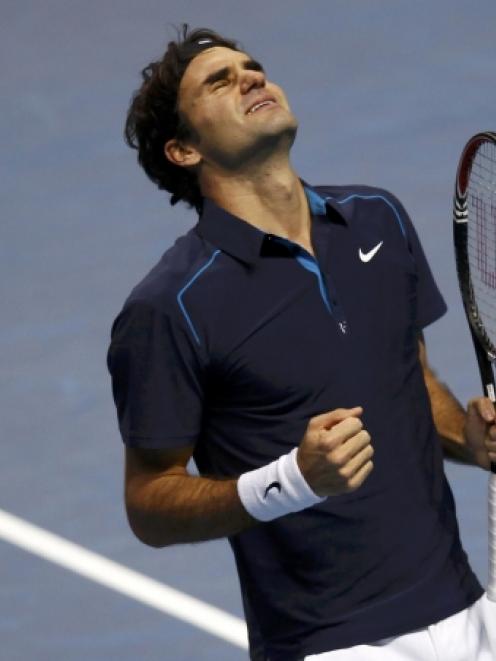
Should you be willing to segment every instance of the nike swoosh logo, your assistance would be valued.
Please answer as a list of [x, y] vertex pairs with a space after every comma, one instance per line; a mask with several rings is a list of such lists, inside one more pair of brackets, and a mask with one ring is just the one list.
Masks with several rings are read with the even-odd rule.
[[269, 486], [265, 489], [264, 498], [266, 498], [270, 489], [275, 488], [280, 492], [281, 492], [281, 486], [279, 482], [275, 481], [268, 485]]
[[359, 256], [361, 260], [361, 261], [365, 263], [370, 261], [375, 255], [379, 250], [383, 244], [383, 241], [382, 241], [378, 244], [368, 252], [366, 253], [362, 252], [361, 247], [359, 250]]

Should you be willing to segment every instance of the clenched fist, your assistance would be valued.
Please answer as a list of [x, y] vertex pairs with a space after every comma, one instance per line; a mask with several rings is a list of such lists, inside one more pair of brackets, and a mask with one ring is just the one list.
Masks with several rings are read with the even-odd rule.
[[297, 462], [303, 476], [313, 491], [320, 497], [336, 495], [355, 490], [363, 483], [373, 469], [371, 458], [374, 453], [370, 436], [363, 426], [360, 417], [363, 412], [362, 406], [349, 409], [337, 409], [312, 417], [309, 422], [304, 436], [297, 451]]

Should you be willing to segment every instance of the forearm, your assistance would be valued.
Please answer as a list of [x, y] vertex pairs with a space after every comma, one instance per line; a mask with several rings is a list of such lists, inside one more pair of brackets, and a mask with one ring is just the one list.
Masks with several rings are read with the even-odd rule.
[[430, 399], [435, 426], [441, 439], [443, 451], [445, 459], [461, 463], [475, 465], [473, 453], [466, 443], [464, 436], [464, 427], [467, 413], [445, 384], [440, 382], [432, 370], [426, 369], [424, 373], [425, 380]]
[[154, 479], [141, 482], [137, 480], [129, 482], [126, 491], [126, 506], [129, 522], [133, 531], [139, 539], [150, 546], [161, 547], [173, 544], [199, 542], [229, 536], [251, 527], [260, 522], [250, 516], [241, 503], [237, 490], [235, 479], [223, 480], [192, 476], [186, 473], [158, 476]]

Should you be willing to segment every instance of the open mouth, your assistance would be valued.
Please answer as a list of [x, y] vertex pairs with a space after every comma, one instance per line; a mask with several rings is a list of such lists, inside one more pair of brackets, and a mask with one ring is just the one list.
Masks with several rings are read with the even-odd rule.
[[260, 101], [251, 106], [246, 113], [247, 114], [252, 114], [258, 111], [263, 108], [277, 105], [276, 101], [272, 99], [265, 99], [267, 100]]

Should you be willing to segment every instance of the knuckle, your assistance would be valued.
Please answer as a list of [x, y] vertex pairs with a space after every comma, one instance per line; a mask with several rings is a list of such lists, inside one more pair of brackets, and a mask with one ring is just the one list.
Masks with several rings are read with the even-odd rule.
[[327, 439], [326, 434], [324, 429], [320, 428], [312, 431], [308, 434], [308, 438], [311, 443], [317, 447], [325, 446]]
[[334, 465], [339, 467], [341, 468], [345, 465], [346, 461], [346, 457], [344, 453], [342, 452], [337, 451], [333, 453], [333, 461]]
[[331, 447], [330, 443], [332, 439], [327, 431], [322, 428], [319, 433], [316, 437], [316, 440], [315, 444], [318, 451], [326, 453], [330, 451]]
[[347, 420], [341, 420], [341, 421], [332, 426], [332, 427], [329, 431], [328, 429], [328, 434], [332, 437], [336, 437], [342, 435], [342, 433], [346, 430]]
[[366, 430], [362, 430], [361, 433], [363, 435], [363, 439], [367, 442], [370, 442], [371, 438], [371, 437], [368, 431]]
[[363, 428], [363, 424], [360, 418], [355, 417], [351, 417], [350, 419], [351, 421], [352, 419], [354, 428], [358, 430], [362, 430]]
[[314, 432], [318, 431], [319, 423], [318, 416], [313, 416], [315, 417], [310, 418], [307, 424], [307, 430], [310, 432]]
[[320, 428], [315, 430], [309, 435], [311, 439], [315, 444], [320, 445], [322, 444], [324, 440], [323, 429]]

